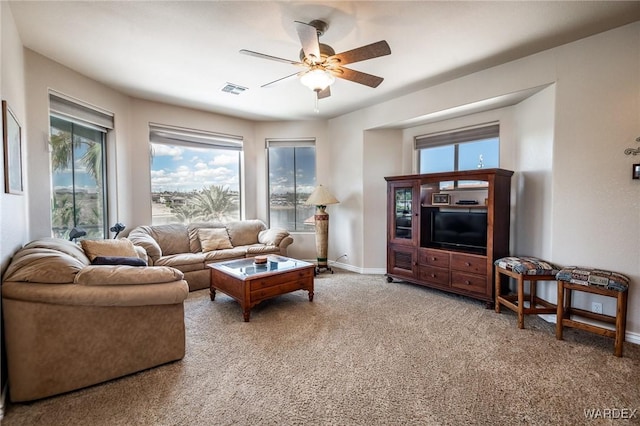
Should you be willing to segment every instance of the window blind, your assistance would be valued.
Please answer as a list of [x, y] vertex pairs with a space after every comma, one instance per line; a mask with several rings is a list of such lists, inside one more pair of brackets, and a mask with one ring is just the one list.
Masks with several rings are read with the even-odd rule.
[[469, 128], [418, 136], [415, 139], [415, 149], [421, 149], [467, 142], [495, 138], [499, 137], [499, 124], [492, 124]]
[[79, 101], [70, 99], [54, 93], [49, 93], [49, 102], [50, 114], [52, 115], [77, 124], [95, 129], [106, 133], [107, 130], [114, 128], [114, 114], [101, 110]]
[[223, 149], [235, 151], [242, 151], [243, 147], [243, 137], [191, 129], [182, 128], [150, 123], [149, 126], [149, 138], [150, 142], [195, 147], [201, 147], [205, 144], [207, 147]]
[[266, 139], [266, 148], [275, 147], [315, 147], [315, 138], [298, 138], [294, 139]]

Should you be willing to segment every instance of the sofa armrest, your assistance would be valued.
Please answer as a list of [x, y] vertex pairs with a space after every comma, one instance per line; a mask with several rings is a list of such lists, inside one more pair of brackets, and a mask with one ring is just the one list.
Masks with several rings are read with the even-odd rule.
[[[136, 228], [129, 234], [127, 238], [135, 245], [133, 246], [142, 247], [145, 251], [147, 256], [147, 261], [149, 265], [153, 265], [157, 259], [162, 256], [162, 251], [158, 243], [152, 236], [145, 232], [141, 229]], [[146, 228], [144, 227], [138, 227], [141, 228]]]
[[287, 256], [287, 250], [288, 246], [292, 244], [294, 240], [291, 236], [286, 236], [288, 237], [283, 238], [278, 246], [280, 250], [280, 254], [283, 256]]
[[145, 263], [149, 264], [149, 258], [146, 250], [141, 246], [134, 245], [134, 248], [138, 257], [139, 258], [145, 261]]
[[189, 290], [187, 282], [183, 280], [176, 280], [169, 283], [125, 285], [111, 285], [93, 286], [73, 284], [51, 284], [16, 282], [5, 282], [2, 286], [2, 298], [27, 302], [72, 306], [139, 306], [162, 305], [182, 303], [188, 295]]

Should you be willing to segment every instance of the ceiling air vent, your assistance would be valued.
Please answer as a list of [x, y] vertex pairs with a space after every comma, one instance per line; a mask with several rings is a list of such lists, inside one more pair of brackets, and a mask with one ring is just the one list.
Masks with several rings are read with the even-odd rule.
[[242, 86], [227, 82], [223, 88], [222, 87], [221, 91], [237, 95], [240, 94], [246, 90], [247, 90], [247, 88]]

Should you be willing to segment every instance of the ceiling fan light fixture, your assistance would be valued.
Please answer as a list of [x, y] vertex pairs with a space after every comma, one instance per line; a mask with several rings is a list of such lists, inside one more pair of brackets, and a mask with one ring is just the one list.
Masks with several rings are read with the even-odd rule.
[[316, 67], [304, 74], [300, 78], [300, 82], [307, 87], [313, 91], [317, 92], [321, 91], [325, 89], [329, 86], [334, 83], [335, 77], [328, 71], [320, 67]]

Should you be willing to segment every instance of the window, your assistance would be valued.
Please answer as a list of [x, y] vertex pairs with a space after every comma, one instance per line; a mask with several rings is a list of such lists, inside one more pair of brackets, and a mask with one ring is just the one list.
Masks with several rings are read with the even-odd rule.
[[52, 186], [52, 236], [59, 238], [69, 238], [69, 233], [74, 227], [86, 231], [86, 238], [107, 238], [106, 148], [105, 143], [107, 130], [113, 128], [113, 116], [91, 108], [54, 94], [50, 94], [50, 134]]
[[304, 140], [266, 140], [268, 167], [269, 209], [269, 216], [270, 226], [284, 228], [290, 231], [300, 231], [309, 229], [309, 225], [305, 225], [304, 221], [314, 215], [315, 207], [304, 204], [315, 188], [316, 178], [316, 166], [315, 143], [314, 139]]
[[150, 123], [152, 215], [152, 224], [181, 223], [188, 223], [200, 221], [222, 221], [239, 220], [241, 216], [241, 183], [242, 137], [225, 135], [196, 130], [173, 127]]
[[419, 153], [419, 173], [430, 173], [463, 170], [470, 170], [478, 168], [490, 168], [499, 167], [499, 124], [493, 124], [450, 132], [419, 136], [415, 140], [415, 146]]

